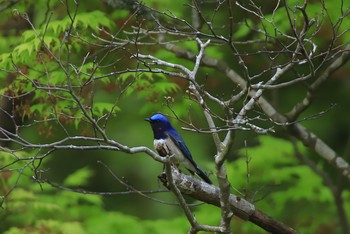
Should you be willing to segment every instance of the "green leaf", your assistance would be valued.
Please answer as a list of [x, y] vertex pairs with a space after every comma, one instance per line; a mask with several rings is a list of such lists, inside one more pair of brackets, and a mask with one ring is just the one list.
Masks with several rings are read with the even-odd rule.
[[118, 80], [121, 84], [125, 84], [126, 81], [132, 78], [132, 75], [129, 73], [123, 73], [118, 76]]
[[69, 25], [69, 21], [65, 20], [66, 21], [62, 20], [59, 20], [61, 21], [54, 21], [50, 22], [50, 23], [47, 28], [49, 32], [51, 29], [54, 34], [58, 34], [62, 32], [67, 29]]
[[[292, 145], [289, 141], [279, 139], [269, 136], [260, 136], [259, 139], [260, 144], [255, 147], [247, 148], [241, 150], [240, 155], [244, 155], [238, 160], [228, 165], [227, 170], [230, 177], [234, 175], [233, 186], [239, 190], [244, 191], [248, 191], [248, 200], [250, 194], [254, 194], [255, 199], [259, 199], [259, 196], [269, 193], [270, 195], [263, 199], [267, 202], [258, 203], [274, 209], [278, 213], [284, 213], [284, 208], [288, 202], [300, 202], [304, 201], [321, 202], [332, 202], [332, 197], [329, 190], [324, 186], [321, 178], [317, 175], [307, 166], [302, 164], [296, 159]], [[306, 152], [306, 148], [300, 144], [298, 146], [301, 153]], [[247, 169], [247, 156], [249, 163], [249, 174]], [[249, 180], [246, 178], [249, 175]]]
[[168, 94], [174, 92], [176, 92], [180, 90], [180, 87], [175, 83], [174, 83], [167, 81], [159, 81], [154, 83], [154, 90], [152, 91], [162, 94]]
[[[11, 53], [5, 53], [0, 55], [0, 68], [7, 70], [9, 70], [13, 69], [13, 67], [11, 59]], [[4, 76], [2, 77], [6, 77], [8, 76]]]
[[34, 104], [30, 106], [30, 111], [31, 113], [38, 112], [36, 113], [40, 114], [42, 113], [44, 108], [47, 104], [45, 103], [46, 104], [42, 103], [37, 103], [39, 104]]
[[27, 30], [22, 33], [22, 38], [20, 38], [24, 41], [22, 42], [29, 42], [35, 39], [36, 37], [36, 35], [34, 31], [32, 30]]
[[[13, 55], [16, 57], [20, 57], [24, 55], [25, 54], [26, 56], [30, 56], [35, 49], [35, 45], [34, 41], [30, 41], [32, 42], [23, 43], [14, 48]], [[21, 61], [23, 61], [22, 59]]]
[[113, 19], [123, 19], [127, 18], [130, 14], [130, 11], [129, 10], [119, 9], [115, 9], [115, 10], [111, 12], [109, 16]]
[[132, 233], [145, 234], [147, 233], [144, 229], [142, 225], [140, 225], [140, 220], [135, 217], [116, 212], [105, 213], [105, 215], [88, 219], [86, 224], [88, 232], [92, 234], [95, 233], [112, 233], [118, 230], [118, 233]]
[[[101, 81], [104, 85], [108, 85], [111, 84], [111, 81], [109, 77], [104, 77], [106, 78], [102, 78], [98, 80]], [[95, 74], [96, 76], [96, 73]]]
[[[57, 51], [60, 47], [60, 43], [61, 43], [59, 39], [57, 37], [53, 36], [45, 36], [43, 40], [47, 47], [52, 51]], [[38, 46], [39, 47], [40, 43]]]
[[102, 12], [97, 10], [95, 11], [89, 12], [85, 12], [78, 14], [77, 15], [74, 24], [75, 27], [79, 26], [83, 28], [82, 29], [90, 28], [95, 31], [98, 31], [98, 27], [103, 26], [109, 28], [111, 28], [112, 24], [111, 20]]
[[245, 22], [240, 23], [239, 26], [234, 33], [233, 38], [236, 40], [240, 39], [248, 35], [251, 31], [251, 30], [249, 26], [249, 25], [253, 25], [253, 23], [250, 19], [246, 19]]
[[53, 85], [56, 86], [54, 85], [64, 84], [66, 82], [67, 78], [66, 74], [61, 70], [56, 70], [58, 71], [54, 71], [50, 72], [49, 76], [49, 80], [48, 78], [47, 82], [49, 85]]
[[105, 113], [110, 113], [108, 112], [116, 113], [120, 111], [120, 108], [115, 105], [115, 104], [104, 102], [95, 102], [93, 106], [94, 113], [98, 115], [99, 116], [103, 115]]
[[65, 179], [63, 184], [66, 186], [82, 186], [88, 184], [89, 181], [88, 181], [93, 175], [93, 171], [90, 169], [86, 167], [85, 167], [76, 171]]
[[35, 199], [35, 196], [33, 192], [25, 190], [26, 189], [16, 188], [16, 192], [15, 193], [11, 193], [11, 199], [19, 201], [20, 200], [26, 201], [30, 201]]

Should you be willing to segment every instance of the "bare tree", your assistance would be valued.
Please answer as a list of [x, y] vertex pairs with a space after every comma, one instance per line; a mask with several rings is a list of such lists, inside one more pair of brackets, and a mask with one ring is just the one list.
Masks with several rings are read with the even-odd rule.
[[[338, 183], [306, 156], [299, 152], [296, 142], [300, 141], [337, 172], [348, 184], [350, 177], [350, 164], [314, 132], [302, 125], [304, 120], [316, 120], [328, 111], [328, 107], [316, 114], [306, 117], [301, 117], [312, 104], [316, 93], [335, 71], [339, 70], [350, 58], [348, 41], [344, 41], [344, 36], [350, 29], [342, 23], [350, 14], [349, 8], [344, 9], [344, 1], [337, 7], [339, 16], [335, 21], [324, 1], [309, 6], [307, 1], [301, 2], [274, 1], [274, 5], [262, 6], [256, 1], [194, 1], [187, 3], [186, 8], [191, 14], [190, 19], [179, 17], [171, 11], [156, 10], [138, 3], [132, 6], [133, 13], [116, 32], [100, 27], [98, 34], [92, 34], [90, 38], [82, 36], [77, 32], [79, 2], [65, 4], [69, 22], [64, 33], [54, 46], [48, 42], [47, 30], [52, 23], [48, 20], [42, 30], [38, 29], [27, 15], [20, 16], [28, 22], [41, 46], [36, 52], [38, 58], [45, 62], [49, 61], [51, 67], [43, 65], [37, 73], [28, 72], [31, 68], [12, 59], [11, 69], [3, 69], [30, 88], [22, 88], [14, 92], [4, 92], [1, 97], [15, 103], [19, 98], [30, 100], [36, 95], [43, 95], [41, 102], [51, 102], [46, 115], [37, 118], [25, 111], [32, 104], [13, 105], [10, 109], [2, 107], [0, 112], [9, 119], [30, 117], [24, 122], [12, 120], [13, 130], [1, 125], [1, 142], [12, 143], [0, 148], [12, 157], [10, 162], [0, 168], [1, 172], [18, 171], [18, 181], [24, 170], [30, 168], [36, 180], [42, 182], [40, 175], [40, 164], [56, 150], [99, 150], [120, 151], [128, 154], [145, 153], [156, 161], [165, 164], [165, 173], [159, 176], [165, 186], [175, 194], [191, 226], [190, 233], [205, 231], [221, 233], [232, 233], [231, 221], [234, 215], [251, 222], [272, 233], [298, 233], [294, 229], [275, 220], [256, 208], [253, 203], [231, 193], [231, 184], [226, 168], [227, 158], [240, 131], [250, 131], [259, 134], [285, 135], [294, 144], [296, 157], [319, 175], [332, 192], [338, 212], [343, 233], [349, 233], [348, 224], [342, 194], [344, 183]], [[183, 120], [173, 108], [171, 98], [167, 98], [167, 106], [176, 118], [186, 124], [185, 130], [210, 134], [217, 150], [214, 156], [216, 186], [210, 185], [183, 174], [170, 164], [169, 157], [162, 158], [154, 151], [144, 146], [133, 147], [123, 144], [120, 139], [112, 139], [105, 129], [118, 108], [118, 100], [130, 90], [136, 90], [133, 85], [144, 85], [140, 81], [150, 76], [157, 75], [170, 79], [185, 80], [188, 99], [202, 110], [207, 126], [197, 126], [190, 118]], [[221, 222], [215, 226], [200, 224], [195, 218], [186, 202], [183, 193], [206, 203], [221, 207]], [[99, 106], [94, 95], [95, 87], [107, 79], [118, 81], [121, 87], [114, 101], [108, 108]], [[41, 126], [54, 125], [66, 136], [47, 143], [36, 143], [21, 133], [26, 129]], [[296, 100], [288, 111], [281, 111], [273, 96], [274, 92], [299, 85], [305, 94], [301, 101]], [[219, 95], [205, 85], [208, 80], [216, 80], [232, 87], [232, 93]], [[88, 52], [78, 60], [74, 58], [72, 39], [99, 52]], [[155, 49], [168, 51], [179, 58], [193, 62], [190, 67], [154, 54]], [[83, 123], [89, 134], [74, 135], [66, 126], [67, 122]], [[230, 58], [222, 59], [209, 55], [207, 48], [230, 51]], [[325, 27], [331, 30], [326, 40], [328, 45], [319, 45], [319, 40]], [[63, 82], [54, 82], [52, 76], [57, 71], [64, 73]], [[181, 46], [184, 42], [196, 43], [197, 51]], [[261, 60], [261, 67], [252, 67], [252, 60]], [[25, 151], [32, 153], [26, 157], [20, 155]], [[215, 77], [218, 72], [224, 80], [219, 80]], [[318, 14], [307, 9], [319, 9]], [[3, 199], [15, 188], [15, 183]], [[69, 106], [67, 110], [62, 109], [63, 105]], [[205, 72], [208, 67], [213, 73]]]

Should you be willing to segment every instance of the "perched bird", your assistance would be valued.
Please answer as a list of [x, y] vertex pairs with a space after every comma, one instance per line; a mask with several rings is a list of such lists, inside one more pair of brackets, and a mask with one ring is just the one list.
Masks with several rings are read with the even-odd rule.
[[173, 128], [167, 118], [161, 114], [156, 114], [149, 118], [144, 119], [149, 122], [153, 130], [154, 136], [154, 146], [157, 151], [159, 155], [164, 157], [173, 155], [178, 162], [183, 164], [192, 174], [195, 173], [199, 175], [203, 180], [210, 184], [212, 183], [208, 177], [197, 165], [194, 161], [189, 150], [186, 145], [184, 141], [177, 131]]

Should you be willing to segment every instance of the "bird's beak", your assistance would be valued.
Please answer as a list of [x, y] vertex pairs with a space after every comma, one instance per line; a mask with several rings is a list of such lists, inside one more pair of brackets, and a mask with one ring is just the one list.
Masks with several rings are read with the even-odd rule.
[[150, 118], [146, 118], [143, 120], [150, 122], [151, 122]]

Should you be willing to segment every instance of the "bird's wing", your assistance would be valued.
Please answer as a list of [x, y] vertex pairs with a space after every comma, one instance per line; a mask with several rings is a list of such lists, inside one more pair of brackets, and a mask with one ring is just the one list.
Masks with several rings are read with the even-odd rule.
[[177, 130], [170, 130], [172, 131], [168, 131], [167, 134], [172, 141], [181, 151], [184, 156], [193, 166], [196, 171], [194, 171], [186, 166], [188, 170], [192, 173], [196, 173], [205, 181], [210, 184], [212, 184], [211, 180], [208, 177], [196, 164], [193, 159], [190, 152], [181, 136], [175, 131]]
[[168, 131], [167, 134], [174, 143], [181, 151], [186, 158], [187, 159], [191, 162], [191, 163], [196, 169], [198, 168], [192, 157], [192, 156], [184, 141], [180, 135], [175, 131], [177, 130], [170, 130], [172, 131]]

